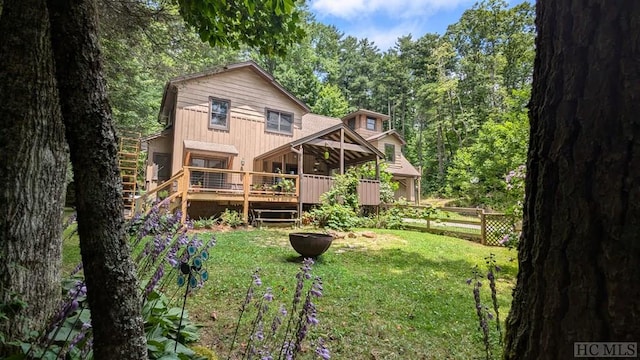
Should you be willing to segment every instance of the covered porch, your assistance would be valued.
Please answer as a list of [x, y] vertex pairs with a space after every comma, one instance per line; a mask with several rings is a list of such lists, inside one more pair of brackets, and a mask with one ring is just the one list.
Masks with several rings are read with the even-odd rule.
[[[254, 158], [254, 171], [233, 170], [230, 165], [237, 151], [233, 148], [210, 148], [216, 144], [186, 143], [182, 169], [167, 181], [150, 191], [137, 201], [139, 210], [143, 212], [154, 202], [161, 199], [167, 201], [171, 209], [181, 209], [185, 220], [189, 201], [222, 204], [242, 208], [243, 218], [247, 223], [250, 210], [270, 206], [282, 209], [287, 208], [296, 209], [299, 217], [305, 204], [319, 204], [321, 195], [330, 189], [334, 181], [333, 175], [343, 174], [347, 168], [369, 162], [375, 163], [375, 179], [361, 179], [358, 191], [361, 205], [376, 206], [380, 204], [379, 163], [385, 156], [359, 135], [341, 124], [332, 127], [304, 138], [298, 139]], [[201, 163], [201, 157], [210, 162], [215, 160], [217, 164]], [[212, 154], [217, 154], [216, 158], [211, 158]]]

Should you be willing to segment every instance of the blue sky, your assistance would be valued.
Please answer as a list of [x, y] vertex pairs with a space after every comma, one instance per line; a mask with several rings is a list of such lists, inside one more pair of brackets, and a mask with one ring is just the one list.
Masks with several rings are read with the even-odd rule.
[[[334, 25], [345, 34], [361, 38], [365, 37], [374, 42], [383, 51], [393, 46], [398, 37], [410, 34], [416, 39], [427, 33], [433, 32], [443, 34], [449, 25], [458, 21], [464, 10], [472, 7], [476, 0], [310, 0], [308, 3], [317, 20], [322, 23]], [[517, 0], [507, 0], [511, 5], [522, 2]]]

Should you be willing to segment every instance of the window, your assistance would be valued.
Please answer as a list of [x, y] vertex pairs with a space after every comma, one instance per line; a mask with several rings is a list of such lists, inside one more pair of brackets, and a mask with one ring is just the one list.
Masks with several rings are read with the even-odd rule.
[[367, 117], [366, 122], [366, 129], [369, 130], [376, 130], [376, 120], [375, 118]]
[[391, 144], [385, 144], [385, 160], [388, 162], [395, 162], [395, 145]]
[[347, 120], [347, 127], [353, 130], [355, 130], [355, 122], [356, 124], [355, 118], [352, 118]]
[[267, 110], [266, 121], [266, 131], [282, 133], [291, 134], [293, 133], [293, 114], [274, 110]]
[[228, 130], [229, 126], [229, 122], [230, 114], [229, 110], [230, 106], [230, 101], [216, 98], [210, 96], [210, 108], [209, 127], [212, 128], [219, 129]]

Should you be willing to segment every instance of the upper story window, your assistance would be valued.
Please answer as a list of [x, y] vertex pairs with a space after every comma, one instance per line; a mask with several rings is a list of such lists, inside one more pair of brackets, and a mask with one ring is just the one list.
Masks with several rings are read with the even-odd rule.
[[230, 110], [230, 101], [218, 98], [210, 97], [210, 109], [209, 124], [209, 128], [213, 128], [217, 129], [228, 130], [229, 128]]
[[347, 127], [353, 130], [355, 130], [356, 119], [354, 118], [352, 118], [347, 120]]
[[384, 148], [385, 150], [385, 160], [388, 162], [395, 162], [395, 145], [393, 144], [385, 144]]
[[266, 120], [266, 131], [273, 132], [283, 133], [288, 134], [293, 134], [293, 114], [280, 111], [267, 109]]
[[376, 120], [375, 118], [367, 117], [366, 122], [366, 129], [369, 130], [376, 130]]

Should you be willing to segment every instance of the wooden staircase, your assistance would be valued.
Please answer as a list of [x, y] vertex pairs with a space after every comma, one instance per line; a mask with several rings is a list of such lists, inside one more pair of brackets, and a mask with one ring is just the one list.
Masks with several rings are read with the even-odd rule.
[[128, 133], [121, 133], [119, 136], [119, 150], [118, 155], [120, 171], [121, 170], [122, 190], [125, 212], [125, 218], [131, 218], [135, 212], [135, 200], [138, 170], [138, 161], [140, 150], [140, 133]]

